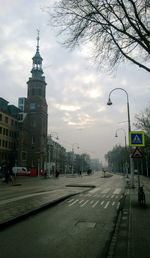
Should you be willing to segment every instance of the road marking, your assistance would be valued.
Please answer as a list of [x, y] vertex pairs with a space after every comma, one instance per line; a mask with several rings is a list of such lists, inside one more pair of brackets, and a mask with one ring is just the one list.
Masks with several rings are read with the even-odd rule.
[[103, 205], [104, 201], [102, 201], [100, 205]]
[[108, 193], [111, 189], [112, 188], [107, 188], [103, 190], [102, 193], [106, 193], [104, 194]]
[[80, 201], [79, 202], [80, 205], [83, 201], [84, 203], [84, 199]]
[[106, 198], [109, 198], [109, 195], [107, 195]]
[[69, 200], [68, 201], [69, 204], [71, 202], [75, 200], [73, 199]]
[[73, 205], [80, 200], [77, 200], [79, 199], [76, 200], [67, 206], [72, 206]]
[[113, 207], [115, 204], [115, 202], [113, 202], [112, 205]]
[[98, 204], [99, 200], [95, 202], [92, 206], [93, 209], [97, 204]]
[[81, 207], [85, 206], [89, 201], [88, 199], [87, 201], [86, 201], [81, 205], [79, 206]]
[[99, 186], [98, 188], [91, 190], [90, 193], [94, 193], [100, 190], [101, 188]]
[[91, 204], [95, 201], [93, 200], [89, 203]]
[[89, 194], [86, 194], [86, 196], [91, 197], [93, 195]]
[[112, 193], [115, 194], [119, 194], [121, 192], [121, 188], [116, 188], [116, 190]]
[[120, 206], [120, 201], [117, 206], [117, 210], [118, 210]]
[[108, 206], [110, 202], [111, 201], [107, 201], [106, 206], [105, 204], [104, 208], [105, 210]]
[[112, 199], [114, 197], [114, 193], [111, 197]]

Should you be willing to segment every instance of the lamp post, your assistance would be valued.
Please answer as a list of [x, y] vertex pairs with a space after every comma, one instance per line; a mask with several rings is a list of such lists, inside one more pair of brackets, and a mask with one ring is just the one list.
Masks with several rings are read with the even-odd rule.
[[77, 145], [77, 149], [79, 149], [79, 147], [78, 143], [73, 143], [72, 146], [72, 173], [73, 175], [74, 165], [74, 146]]
[[[110, 91], [108, 100], [107, 105], [112, 105], [112, 102], [110, 97], [112, 93], [113, 92], [117, 90], [121, 90], [122, 91], [126, 94], [127, 100], [127, 108], [128, 124], [128, 133], [132, 132], [131, 131], [131, 127], [130, 116], [129, 99], [128, 94], [126, 90], [122, 88], [114, 88], [114, 89]], [[131, 181], [131, 186], [134, 187], [134, 175], [133, 162], [131, 156], [129, 156], [130, 161], [130, 165]], [[131, 146], [130, 149], [131, 151]]]
[[52, 137], [53, 137], [57, 140], [59, 140], [57, 132], [50, 132], [52, 133], [48, 135], [48, 169], [49, 167], [47, 177], [49, 178], [50, 177], [51, 165], [51, 148], [50, 148], [52, 141]]

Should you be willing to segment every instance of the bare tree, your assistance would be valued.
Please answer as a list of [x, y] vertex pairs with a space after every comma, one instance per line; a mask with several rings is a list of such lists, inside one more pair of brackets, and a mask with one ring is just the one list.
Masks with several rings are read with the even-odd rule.
[[135, 120], [136, 118], [135, 126], [139, 129], [143, 130], [149, 138], [150, 136], [150, 107], [147, 107], [145, 110], [137, 114], [136, 113]]
[[57, 34], [62, 36], [62, 43], [67, 47], [71, 48], [86, 42], [92, 42], [94, 49], [94, 55], [98, 60], [99, 63], [107, 64], [112, 68], [121, 62], [123, 62], [128, 59], [133, 63], [149, 72], [150, 72], [150, 67], [147, 65], [150, 58], [150, 0], [60, 0], [56, 2], [52, 12], [50, 9], [52, 25], [60, 32]]

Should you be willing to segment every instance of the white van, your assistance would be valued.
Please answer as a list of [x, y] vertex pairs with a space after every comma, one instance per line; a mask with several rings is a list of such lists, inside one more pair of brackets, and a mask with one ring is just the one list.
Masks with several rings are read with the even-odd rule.
[[13, 167], [12, 170], [15, 175], [16, 177], [16, 175], [20, 175], [25, 176], [26, 175], [30, 175], [30, 171], [28, 171], [26, 167]]

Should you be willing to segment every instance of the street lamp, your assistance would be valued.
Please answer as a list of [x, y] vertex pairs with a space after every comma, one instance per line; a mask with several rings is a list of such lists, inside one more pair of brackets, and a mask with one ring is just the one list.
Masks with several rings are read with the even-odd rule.
[[[113, 91], [119, 90], [123, 91], [126, 95], [127, 99], [127, 107], [128, 123], [128, 133], [132, 132], [131, 131], [131, 127], [130, 116], [129, 99], [128, 94], [126, 90], [122, 88], [114, 88], [114, 89], [110, 91], [108, 99], [107, 105], [112, 105], [112, 102], [110, 97]], [[129, 157], [130, 161], [130, 165], [131, 179], [131, 186], [134, 187], [134, 173], [133, 164], [131, 156]], [[130, 149], [131, 151], [131, 146]]]
[[77, 145], [77, 149], [79, 149], [79, 147], [78, 143], [73, 143], [72, 146], [72, 173], [73, 175], [74, 165], [74, 146]]
[[124, 137], [125, 145], [125, 149], [127, 147], [126, 138], [126, 133], [124, 129], [122, 128], [118, 128], [116, 131], [115, 135], [116, 139], [118, 136], [117, 132], [119, 131], [123, 131], [124, 133]]

